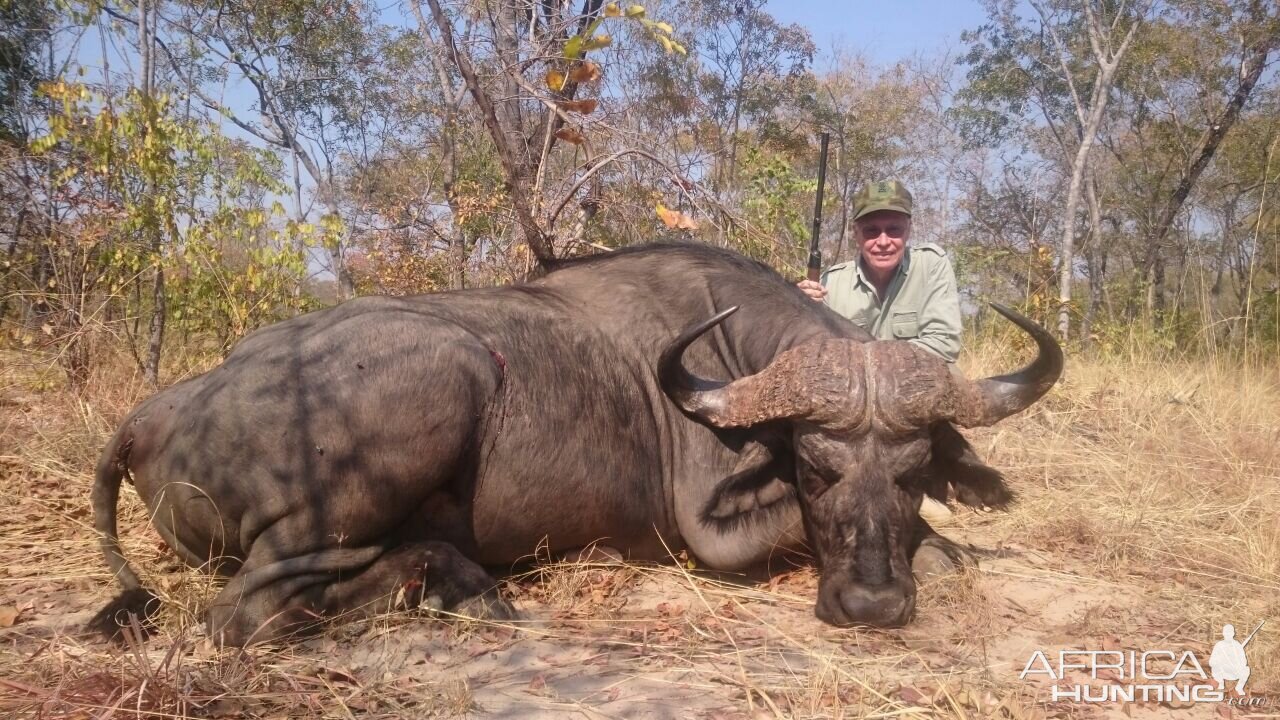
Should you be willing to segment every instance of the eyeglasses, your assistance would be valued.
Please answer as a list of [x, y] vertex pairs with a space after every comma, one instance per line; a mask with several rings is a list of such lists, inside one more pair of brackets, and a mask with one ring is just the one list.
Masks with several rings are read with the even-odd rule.
[[899, 239], [905, 237], [909, 225], [902, 223], [890, 223], [883, 225], [873, 223], [868, 224], [859, 224], [858, 229], [863, 240], [871, 240], [879, 237], [884, 234], [893, 239]]

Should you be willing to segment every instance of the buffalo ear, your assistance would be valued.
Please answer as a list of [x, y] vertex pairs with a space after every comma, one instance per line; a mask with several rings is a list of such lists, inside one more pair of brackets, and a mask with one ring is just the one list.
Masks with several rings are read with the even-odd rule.
[[995, 509], [1004, 509], [1015, 500], [1015, 494], [1008, 486], [1003, 476], [998, 470], [980, 462], [975, 464], [958, 463], [949, 467], [950, 479], [956, 489], [956, 499], [963, 504], [978, 508], [989, 507]]
[[924, 489], [931, 496], [945, 500], [947, 482], [955, 487], [957, 501], [970, 506], [1004, 509], [1016, 498], [1000, 472], [986, 464], [978, 457], [971, 444], [949, 423], [936, 423], [931, 428], [931, 459], [925, 474], [928, 478]]
[[744, 447], [732, 473], [717, 483], [701, 511], [701, 520], [705, 524], [727, 530], [738, 525], [753, 513], [775, 505], [794, 494], [794, 483], [786, 481], [790, 465], [790, 455], [779, 446], [751, 440]]

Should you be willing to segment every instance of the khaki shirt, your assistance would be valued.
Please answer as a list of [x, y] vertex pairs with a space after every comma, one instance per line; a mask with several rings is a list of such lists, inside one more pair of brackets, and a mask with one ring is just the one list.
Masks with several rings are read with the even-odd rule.
[[880, 298], [873, 284], [865, 277], [859, 261], [855, 260], [837, 264], [827, 269], [820, 281], [827, 291], [825, 301], [832, 309], [867, 330], [878, 339], [905, 339], [920, 345], [951, 363], [955, 362], [960, 351], [961, 320], [957, 284], [952, 266], [941, 248], [931, 243], [920, 243], [905, 247], [903, 259], [887, 290], [886, 297]]

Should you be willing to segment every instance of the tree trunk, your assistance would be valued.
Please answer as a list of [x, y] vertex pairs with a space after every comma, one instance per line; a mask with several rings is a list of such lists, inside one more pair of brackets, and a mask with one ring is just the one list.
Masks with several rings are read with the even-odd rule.
[[19, 210], [16, 219], [11, 242], [6, 252], [6, 259], [4, 268], [0, 269], [0, 324], [2, 324], [6, 315], [8, 306], [9, 281], [15, 272], [14, 261], [17, 255], [17, 249], [22, 237], [27, 210], [25, 203]]
[[455, 91], [445, 65], [445, 51], [434, 39], [417, 0], [409, 4], [419, 27], [419, 31], [429, 58], [436, 73], [441, 93], [447, 94], [444, 114], [440, 129], [441, 160], [445, 170], [443, 185], [444, 194], [451, 213], [451, 230], [449, 234], [450, 274], [450, 289], [461, 289], [466, 288], [468, 251], [465, 232], [459, 221], [461, 215], [455, 190], [459, 174], [457, 146], [458, 118], [458, 109], [466, 92], [465, 85]]
[[1093, 11], [1091, 3], [1083, 3], [1088, 39], [1097, 68], [1095, 79], [1087, 109], [1076, 91], [1066, 48], [1041, 4], [1033, 1], [1032, 5], [1041, 16], [1043, 25], [1052, 37], [1057, 48], [1064, 78], [1070, 89], [1075, 106], [1080, 142], [1073, 161], [1067, 201], [1063, 214], [1063, 237], [1060, 249], [1058, 334], [1065, 341], [1069, 338], [1071, 290], [1074, 260], [1075, 217], [1080, 199], [1081, 187], [1090, 152], [1107, 106], [1115, 73], [1143, 19], [1146, 9], [1135, 6], [1133, 19], [1122, 41], [1117, 48], [1111, 51], [1111, 34], [1119, 20], [1119, 16], [1107, 27]]
[[837, 155], [841, 183], [840, 187], [841, 211], [839, 226], [840, 230], [835, 244], [834, 253], [827, 261], [828, 266], [840, 261], [851, 223], [851, 215], [850, 211], [851, 195], [850, 191], [851, 179], [845, 149], [845, 134], [842, 126], [840, 134], [840, 143]]
[[[159, 372], [163, 342], [166, 309], [161, 230], [159, 220], [155, 215], [154, 190], [149, 179], [144, 188], [144, 196], [150, 210], [146, 227], [147, 244], [155, 263], [155, 274], [153, 288], [153, 304], [149, 330], [148, 350], [144, 370], [144, 380], [154, 388], [159, 385]], [[138, 19], [141, 62], [140, 89], [148, 123], [143, 129], [144, 141], [152, 123], [157, 119], [153, 95], [154, 65], [152, 61], [154, 37], [150, 25], [156, 12], [153, 2], [138, 0]]]
[[1153, 258], [1150, 275], [1150, 284], [1148, 288], [1148, 311], [1150, 327], [1155, 330], [1163, 326], [1163, 314], [1166, 307], [1164, 286], [1165, 282], [1165, 261], [1164, 254], [1157, 252]]
[[[328, 250], [339, 290], [339, 299], [344, 301], [355, 297], [354, 280], [348, 267], [345, 263], [344, 248], [344, 238], [339, 238]], [[335, 202], [331, 201], [326, 203], [326, 207], [331, 214], [340, 218], [341, 214]]]
[[1101, 287], [1104, 281], [1102, 270], [1098, 261], [1098, 250], [1103, 243], [1102, 230], [1102, 214], [1100, 201], [1098, 196], [1096, 175], [1090, 173], [1086, 187], [1086, 192], [1090, 221], [1090, 239], [1084, 250], [1089, 282], [1089, 291], [1086, 301], [1080, 331], [1081, 345], [1086, 350], [1091, 349], [1093, 326], [1095, 317], [1101, 298]]
[[440, 31], [443, 44], [466, 84], [468, 90], [479, 108], [487, 130], [496, 147], [519, 226], [524, 241], [539, 264], [544, 266], [554, 259], [550, 239], [537, 220], [526, 176], [527, 165], [521, 161], [522, 154], [528, 152], [522, 141], [513, 142], [514, 136], [503, 126], [491, 97], [485, 90], [468, 57], [458, 47], [453, 36], [451, 20], [445, 15], [438, 0], [427, 0], [434, 22]]
[[1063, 341], [1069, 340], [1071, 291], [1074, 265], [1074, 245], [1077, 210], [1089, 157], [1098, 129], [1101, 124], [1109, 98], [1114, 73], [1121, 55], [1128, 44], [1127, 40], [1109, 64], [1101, 60], [1093, 91], [1087, 120], [1083, 126], [1079, 145], [1073, 163], [1066, 205], [1063, 214], [1063, 236], [1060, 249], [1058, 333]]
[[[746, 59], [748, 55], [744, 47], [750, 38], [753, 28], [755, 13], [754, 9], [748, 11], [741, 35], [739, 39], [738, 58], [741, 63], [737, 86], [734, 93], [733, 112], [729, 139], [730, 143], [729, 161], [727, 169], [727, 186], [735, 186], [738, 140], [740, 131], [743, 99], [749, 71], [749, 67]], [[717, 188], [717, 194], [723, 190], [723, 186]], [[723, 198], [718, 195], [718, 199], [723, 202]]]
[[165, 295], [165, 279], [164, 270], [158, 259], [153, 288], [153, 311], [151, 319], [147, 358], [144, 373], [144, 380], [151, 386], [158, 386], [159, 380], [159, 372], [165, 326], [166, 300]]
[[[298, 154], [295, 150], [290, 153], [292, 161], [291, 166], [292, 170], [293, 190], [295, 209], [295, 217], [299, 223], [306, 222], [306, 214], [303, 204], [302, 186]], [[294, 251], [301, 255], [305, 266], [307, 254], [305, 241], [299, 232], [294, 238]], [[305, 290], [304, 286], [306, 273], [304, 272], [294, 285], [292, 290], [295, 301], [301, 298]]]

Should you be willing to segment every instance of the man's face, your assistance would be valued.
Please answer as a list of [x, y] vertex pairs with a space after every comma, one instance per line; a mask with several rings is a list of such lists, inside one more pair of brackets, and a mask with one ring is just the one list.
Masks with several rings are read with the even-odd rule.
[[906, 214], [890, 210], [881, 210], [869, 214], [855, 221], [855, 228], [858, 234], [862, 261], [867, 269], [884, 273], [892, 272], [901, 262], [906, 244], [910, 237], [911, 219]]

